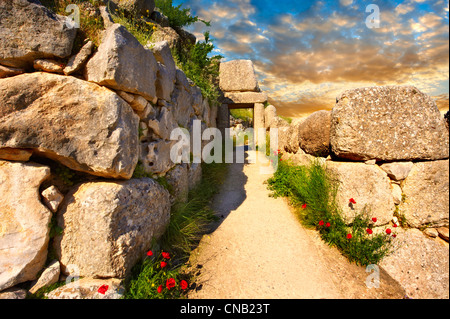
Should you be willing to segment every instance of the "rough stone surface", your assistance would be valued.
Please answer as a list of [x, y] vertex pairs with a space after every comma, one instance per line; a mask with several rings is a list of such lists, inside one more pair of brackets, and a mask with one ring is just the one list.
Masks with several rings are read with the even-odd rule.
[[150, 143], [142, 143], [141, 148], [140, 160], [143, 166], [146, 173], [159, 174], [164, 174], [174, 167], [175, 163], [172, 162], [170, 158], [170, 151], [175, 141], [158, 140]]
[[330, 140], [333, 153], [339, 157], [354, 160], [363, 160], [374, 159], [387, 161], [408, 160], [432, 160], [445, 159], [449, 157], [449, 135], [444, 122], [435, 102], [428, 96], [411, 86], [386, 86], [355, 89], [347, 91], [338, 97], [336, 105], [333, 109], [330, 134]]
[[60, 265], [59, 261], [55, 260], [47, 267], [30, 289], [29, 292], [33, 294], [37, 292], [38, 290], [42, 288], [50, 285], [57, 282], [59, 280], [60, 272]]
[[426, 235], [432, 238], [435, 238], [439, 236], [439, 234], [437, 230], [435, 229], [437, 228], [427, 228], [422, 232]]
[[53, 185], [44, 190], [41, 194], [43, 199], [44, 204], [50, 209], [53, 213], [57, 211], [58, 208], [62, 201], [63, 201], [64, 197], [58, 189]]
[[3, 299], [25, 299], [27, 294], [27, 292], [25, 289], [14, 287], [5, 290], [0, 292], [0, 300]]
[[7, 148], [0, 148], [0, 159], [14, 161], [28, 161], [29, 159], [32, 155], [32, 151], [30, 150], [21, 149]]
[[265, 125], [266, 129], [268, 129], [271, 122], [277, 115], [277, 111], [274, 105], [268, 105], [265, 109]]
[[[163, 233], [170, 217], [169, 193], [155, 181], [149, 178], [144, 178], [118, 182], [92, 182], [79, 185], [67, 194], [63, 203], [57, 215], [58, 226], [64, 229], [63, 234], [55, 237], [55, 249], [61, 263], [62, 271], [65, 275], [78, 275], [83, 277], [122, 278], [128, 274], [133, 266], [145, 253], [151, 245], [153, 238], [158, 239]], [[75, 274], [73, 268], [68, 266], [76, 265], [79, 273]]]
[[190, 122], [190, 118], [194, 116], [193, 101], [193, 97], [190, 90], [190, 85], [185, 74], [181, 70], [177, 69], [176, 72], [176, 84], [172, 96], [172, 102], [169, 108], [178, 124], [183, 127], [187, 128]]
[[389, 275], [397, 280], [404, 288], [408, 297], [415, 299], [449, 299], [449, 250], [448, 246], [429, 238], [416, 229], [407, 229], [409, 230], [398, 229], [394, 244], [397, 248], [392, 255], [386, 257], [381, 261], [380, 266], [387, 271]]
[[299, 145], [300, 134], [300, 130], [304, 119], [297, 119], [299, 120], [295, 120], [290, 124], [288, 132], [286, 132], [286, 139], [285, 150], [290, 153], [296, 153], [301, 149]]
[[163, 41], [167, 41], [168, 44], [171, 49], [175, 49], [180, 47], [181, 39], [180, 35], [173, 29], [170, 27], [163, 27], [159, 28], [153, 33], [151, 38], [151, 42], [155, 43]]
[[[287, 121], [277, 116], [275, 116], [271, 121], [268, 126], [270, 128], [276, 128], [285, 127], [289, 127], [290, 125]], [[267, 123], [265, 123], [265, 124], [267, 128]]]
[[388, 175], [392, 180], [399, 181], [406, 179], [414, 164], [411, 162], [393, 162], [391, 163], [385, 163], [380, 166]]
[[252, 91], [256, 92], [259, 91], [258, 85], [254, 70], [252, 61], [248, 60], [234, 60], [227, 62], [222, 62], [220, 65], [220, 70], [219, 85], [221, 90], [230, 92], [233, 91]]
[[[390, 181], [386, 173], [378, 167], [374, 165], [367, 165], [363, 163], [339, 162], [327, 161], [326, 168], [331, 174], [331, 178], [337, 181], [339, 185], [336, 199], [338, 206], [341, 209], [345, 223], [351, 223], [356, 213], [361, 213], [365, 208], [370, 218], [376, 217], [378, 221], [378, 225], [383, 225], [389, 223], [392, 219], [395, 207], [391, 189]], [[352, 204], [348, 201], [353, 198], [357, 204]]]
[[266, 93], [256, 92], [225, 92], [224, 95], [225, 98], [224, 103], [231, 104], [244, 104], [261, 103], [265, 103], [268, 99], [267, 95]]
[[437, 231], [439, 235], [439, 237], [441, 237], [443, 239], [448, 242], [449, 240], [449, 228], [447, 227], [439, 227], [438, 229], [437, 227]]
[[[265, 136], [259, 136], [259, 129], [263, 128], [264, 130], [265, 128], [265, 124], [264, 119], [265, 115], [264, 110], [264, 105], [260, 103], [255, 103], [254, 108], [254, 124], [255, 142], [258, 146], [259, 143], [265, 143]], [[264, 139], [262, 140], [259, 139]]]
[[118, 7], [124, 10], [125, 10], [139, 14], [144, 15], [148, 15], [148, 16], [154, 11], [155, 7], [155, 0], [109, 0], [112, 6], [110, 7], [114, 8]]
[[87, 80], [117, 90], [138, 94], [150, 101], [155, 100], [156, 94], [156, 89], [155, 85], [157, 72], [157, 63], [152, 51], [144, 48], [138, 41], [125, 27], [118, 24], [114, 24], [106, 30], [103, 40], [94, 56], [90, 59], [86, 66], [85, 76]]
[[50, 59], [37, 59], [33, 62], [33, 66], [35, 70], [53, 73], [63, 73], [64, 65], [54, 60]]
[[322, 110], [313, 113], [303, 121], [299, 129], [299, 144], [302, 149], [307, 153], [316, 156], [320, 156], [324, 157], [328, 156], [330, 147], [329, 143], [330, 139], [331, 111]]
[[71, 57], [63, 71], [65, 75], [69, 75], [78, 71], [82, 69], [85, 65], [94, 48], [94, 44], [92, 41], [88, 41], [87, 43], [83, 45], [79, 52]]
[[24, 73], [24, 70], [20, 68], [7, 67], [7, 66], [0, 65], [0, 78], [3, 78], [18, 75]]
[[55, 14], [36, 1], [18, 0], [0, 1], [0, 39], [2, 39], [2, 43], [0, 47], [0, 63], [7, 66], [22, 68], [26, 68], [31, 67], [34, 60], [39, 58], [66, 57], [70, 55], [75, 37], [76, 31], [69, 18]]
[[0, 291], [29, 280], [34, 280], [46, 261], [49, 236], [49, 225], [51, 218], [51, 212], [40, 202], [39, 193], [39, 188], [42, 182], [50, 176], [50, 171], [48, 167], [32, 163], [14, 163], [0, 160], [0, 282]]
[[406, 220], [409, 225], [417, 228], [426, 225], [436, 227], [445, 226], [449, 226], [449, 160], [440, 160], [442, 161], [421, 162], [415, 163], [408, 176], [402, 183], [402, 189], [406, 199], [400, 206], [400, 212], [405, 215]]
[[167, 181], [171, 186], [171, 202], [172, 204], [176, 202], [181, 202], [185, 203], [188, 199], [189, 187], [189, 178], [187, 166], [186, 164], [177, 165], [166, 174]]
[[194, 188], [201, 182], [202, 176], [202, 167], [200, 163], [192, 163], [188, 164], [188, 172], [189, 190], [195, 189]]
[[97, 85], [72, 77], [36, 72], [0, 80], [0, 148], [23, 148], [32, 149], [34, 153], [56, 160], [72, 169], [96, 175], [115, 178], [130, 178], [133, 172], [138, 159], [138, 128], [139, 120], [130, 107], [116, 93]]
[[[52, 291], [47, 294], [47, 299], [121, 299], [125, 292], [121, 279], [101, 279], [83, 278], [67, 284]], [[98, 291], [101, 286], [107, 286], [107, 291], [103, 294]]]
[[155, 119], [148, 121], [148, 127], [158, 136], [155, 138], [159, 139], [170, 140], [170, 136], [173, 129], [177, 128], [178, 126], [171, 113], [166, 107], [162, 107], [159, 116]]
[[175, 84], [176, 78], [176, 65], [171, 52], [169, 44], [167, 41], [159, 41], [161, 42], [151, 43], [147, 44], [153, 53], [156, 61], [164, 65], [168, 74], [169, 79]]
[[400, 185], [393, 183], [391, 185], [392, 189], [392, 193], [394, 202], [394, 204], [399, 205], [402, 201], [402, 190], [400, 186]]

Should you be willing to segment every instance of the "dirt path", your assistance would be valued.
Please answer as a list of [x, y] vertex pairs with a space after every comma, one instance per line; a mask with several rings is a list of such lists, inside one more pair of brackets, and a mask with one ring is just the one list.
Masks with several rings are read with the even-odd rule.
[[191, 255], [191, 263], [199, 269], [198, 289], [190, 294], [189, 298], [228, 299], [251, 299], [356, 298], [402, 298], [405, 292], [397, 283], [381, 270], [380, 279], [380, 287], [369, 289], [366, 285], [366, 280], [369, 275], [364, 268], [351, 264], [336, 250], [327, 246], [318, 236], [317, 232], [302, 228], [285, 199], [268, 197], [269, 191], [263, 182], [271, 176], [260, 174], [258, 164], [231, 164], [230, 170], [220, 193], [216, 196], [213, 207], [221, 220], [209, 235], [205, 235], [198, 247]]

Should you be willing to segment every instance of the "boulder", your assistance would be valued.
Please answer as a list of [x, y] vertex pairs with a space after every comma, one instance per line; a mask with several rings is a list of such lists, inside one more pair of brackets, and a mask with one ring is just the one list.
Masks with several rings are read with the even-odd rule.
[[269, 126], [272, 120], [273, 119], [277, 116], [276, 111], [277, 111], [274, 105], [268, 105], [265, 109], [265, 125], [266, 129], [269, 129], [270, 126]]
[[406, 200], [400, 206], [400, 211], [405, 217], [408, 224], [412, 227], [418, 228], [425, 225], [433, 227], [448, 226], [449, 222], [449, 160], [439, 160], [441, 161], [421, 162], [415, 163], [408, 176], [402, 183], [402, 189]]
[[401, 181], [405, 179], [407, 179], [406, 178], [413, 167], [413, 162], [393, 162], [391, 163], [385, 163], [379, 166], [388, 174], [388, 175], [392, 180], [397, 181]]
[[164, 65], [158, 62], [157, 73], [157, 79], [155, 83], [156, 89], [156, 95], [158, 99], [166, 100], [167, 101], [171, 101], [171, 95], [174, 89], [174, 83], [169, 72], [168, 68]]
[[98, 48], [98, 50], [86, 65], [85, 78], [89, 81], [114, 89], [137, 94], [142, 96], [148, 100], [156, 104], [156, 89], [155, 85], [158, 67], [156, 60], [151, 50], [145, 49], [133, 35], [123, 26], [119, 24], [114, 24], [106, 30], [102, 42]]
[[33, 66], [35, 70], [53, 73], [57, 73], [61, 74], [63, 73], [64, 65], [54, 60], [50, 59], [37, 59], [33, 62]]
[[255, 92], [259, 91], [257, 79], [254, 70], [253, 64], [251, 60], [232, 60], [234, 61], [224, 62], [220, 63], [220, 68], [219, 85], [221, 90], [226, 92], [237, 91], [251, 91]]
[[345, 92], [337, 98], [337, 102], [332, 111], [332, 115], [330, 134], [330, 140], [332, 151], [336, 156], [352, 160], [365, 160], [374, 159], [386, 161], [413, 160], [432, 160], [445, 159], [449, 157], [449, 134], [435, 101], [412, 86], [386, 86], [384, 87], [373, 87], [350, 90]]
[[449, 242], [449, 228], [447, 227], [441, 227], [437, 228], [437, 230], [438, 233], [440, 238], [444, 239], [445, 241]]
[[171, 49], [176, 49], [180, 47], [181, 45], [181, 38], [179, 34], [173, 29], [170, 27], [158, 27], [157, 30], [152, 33], [151, 39], [151, 43], [155, 43], [163, 41], [167, 41], [168, 44]]
[[49, 209], [54, 213], [56, 212], [58, 208], [62, 201], [63, 201], [64, 197], [58, 189], [53, 185], [51, 185], [51, 186], [42, 191], [41, 195], [44, 203], [47, 207]]
[[304, 120], [299, 128], [299, 144], [302, 149], [307, 153], [315, 156], [319, 156], [324, 157], [328, 156], [330, 147], [330, 135], [331, 115], [331, 111], [322, 110], [313, 113]]
[[22, 74], [26, 71], [25, 70], [20, 68], [7, 67], [7, 66], [0, 65], [0, 79], [2, 78], [9, 77], [17, 75]]
[[193, 189], [201, 182], [202, 178], [202, 168], [201, 163], [192, 163], [188, 164], [188, 172], [189, 192]]
[[225, 92], [224, 94], [225, 100], [224, 98], [224, 103], [231, 104], [246, 104], [261, 103], [265, 103], [268, 99], [268, 97], [266, 93], [258, 92]]
[[149, 143], [142, 143], [141, 146], [140, 161], [142, 164], [146, 173], [150, 174], [154, 174], [163, 175], [176, 165], [171, 160], [170, 155], [171, 147], [176, 143], [173, 141], [157, 140]]
[[296, 153], [298, 152], [300, 148], [299, 144], [300, 134], [300, 129], [304, 119], [297, 119], [292, 122], [289, 127], [286, 138], [285, 150], [290, 153]]
[[[122, 278], [130, 273], [131, 269], [138, 260], [143, 257], [151, 245], [153, 239], [158, 239], [163, 233], [170, 217], [170, 210], [169, 193], [155, 181], [149, 178], [113, 182], [105, 182], [101, 181], [85, 183], [74, 187], [67, 195], [57, 215], [58, 226], [64, 229], [63, 234], [55, 237], [54, 242], [55, 250], [61, 263], [62, 271], [65, 275], [73, 275], [96, 278]], [[70, 265], [77, 265], [73, 269]]]
[[113, 278], [111, 279], [101, 279], [84, 278], [71, 282], [52, 291], [45, 295], [49, 299], [70, 299], [68, 300], [77, 299], [122, 299], [125, 291], [122, 280]]
[[126, 10], [135, 14], [142, 15], [150, 16], [155, 9], [155, 0], [110, 0], [106, 1], [109, 2], [111, 8], [114, 9], [119, 8], [123, 10]]
[[186, 164], [179, 164], [170, 170], [166, 175], [167, 182], [171, 185], [171, 203], [180, 202], [184, 203], [188, 201], [189, 185], [189, 180], [188, 169]]
[[0, 64], [16, 68], [30, 68], [35, 60], [39, 58], [68, 57], [71, 53], [74, 39], [77, 31], [70, 18], [55, 14], [43, 6], [38, 1], [16, 0], [0, 1], [0, 38], [3, 42], [0, 46]]
[[153, 133], [157, 135], [155, 138], [158, 139], [170, 140], [170, 136], [172, 131], [176, 128], [179, 128], [171, 113], [166, 107], [162, 107], [160, 111], [159, 115], [156, 119], [148, 120], [148, 126], [153, 132]]
[[[395, 207], [389, 178], [385, 172], [375, 165], [367, 165], [363, 163], [341, 162], [326, 161], [326, 167], [331, 179], [338, 183], [338, 189], [336, 199], [338, 207], [341, 211], [345, 222], [349, 225], [353, 220], [355, 214], [360, 213], [364, 210], [368, 213], [370, 218], [375, 217], [378, 219], [377, 225], [383, 225], [388, 223], [392, 220]], [[352, 204], [348, 201], [353, 198], [357, 204]]]
[[50, 168], [33, 163], [15, 163], [0, 160], [0, 282], [0, 291], [6, 289], [23, 282], [36, 279], [37, 275], [44, 265], [47, 257], [47, 248], [49, 240], [51, 213], [40, 201], [39, 194], [39, 188], [43, 181], [50, 176]]
[[88, 59], [92, 53], [94, 48], [94, 44], [92, 41], [88, 41], [87, 43], [83, 45], [83, 46], [78, 53], [70, 57], [70, 58], [67, 64], [63, 70], [63, 71], [65, 75], [69, 75], [78, 71], [82, 69], [85, 65]]
[[394, 240], [393, 244], [396, 249], [391, 255], [386, 257], [380, 262], [380, 266], [393, 278], [401, 284], [405, 290], [409, 298], [418, 299], [449, 299], [449, 251], [448, 247], [427, 237], [420, 231], [416, 229], [406, 229], [396, 228], [397, 236]]
[[166, 68], [170, 79], [174, 84], [176, 81], [176, 65], [171, 52], [169, 44], [166, 40], [154, 43], [150, 42], [145, 46], [152, 51], [157, 62], [162, 63]]
[[34, 154], [44, 156], [59, 162], [69, 168], [99, 176], [114, 178], [130, 178], [138, 161], [138, 132], [139, 118], [133, 112], [129, 105], [115, 93], [103, 87], [72, 77], [46, 73], [34, 72], [0, 80], [0, 148], [20, 148], [32, 149]]
[[25, 299], [27, 295], [27, 290], [17, 287], [14, 287], [10, 288], [0, 292], [0, 300], [5, 299], [16, 299], [14, 300], [21, 299]]
[[194, 116], [193, 101], [193, 97], [190, 90], [190, 86], [185, 74], [181, 70], [177, 69], [176, 72], [176, 85], [172, 95], [172, 102], [169, 108], [178, 124], [183, 127], [187, 128], [190, 122], [190, 118]]
[[60, 272], [60, 265], [59, 261], [55, 260], [56, 261], [51, 262], [49, 266], [45, 268], [45, 269], [38, 279], [29, 290], [30, 293], [34, 294], [40, 289], [47, 286], [51, 285], [59, 280]]

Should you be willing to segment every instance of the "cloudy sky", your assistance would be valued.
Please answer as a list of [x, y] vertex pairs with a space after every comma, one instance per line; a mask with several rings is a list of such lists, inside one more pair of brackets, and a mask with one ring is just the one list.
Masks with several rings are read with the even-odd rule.
[[210, 28], [199, 23], [189, 28], [200, 40], [203, 32], [209, 29], [218, 53], [224, 56], [226, 61], [236, 59], [249, 59], [253, 61], [261, 89], [267, 93], [281, 115], [297, 117], [322, 109], [330, 110], [334, 105], [336, 96], [347, 89], [377, 85], [412, 85], [435, 98], [441, 111], [449, 108], [449, 0], [413, 0], [397, 1], [361, 0], [311, 1], [275, 0], [173, 0], [174, 5], [180, 4], [191, 9], [191, 13], [211, 22]]

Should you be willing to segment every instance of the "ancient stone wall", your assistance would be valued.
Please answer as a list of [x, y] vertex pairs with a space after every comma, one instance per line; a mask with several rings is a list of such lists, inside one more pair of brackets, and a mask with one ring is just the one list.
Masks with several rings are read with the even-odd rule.
[[[101, 7], [106, 27], [100, 44], [96, 50], [92, 42], [86, 42], [79, 52], [72, 53], [76, 30], [67, 18], [55, 14], [37, 2], [22, 0], [0, 1], [0, 152], [0, 292], [19, 284], [36, 280], [45, 265], [49, 250], [55, 251], [57, 258], [38, 285], [51, 283], [61, 275], [91, 278], [124, 278], [157, 238], [162, 235], [169, 221], [171, 205], [178, 200], [185, 202], [187, 193], [201, 178], [201, 164], [173, 163], [170, 157], [170, 149], [175, 142], [170, 139], [171, 130], [179, 127], [186, 128], [192, 134], [194, 120], [202, 121], [201, 130], [215, 125], [217, 112], [202, 95], [201, 90], [176, 66], [167, 41], [148, 43], [145, 47], [122, 25], [114, 24], [106, 9]], [[171, 194], [155, 180], [164, 177], [171, 186]], [[154, 1], [141, 1], [139, 10], [148, 10]], [[60, 229], [51, 242], [49, 234]]]

